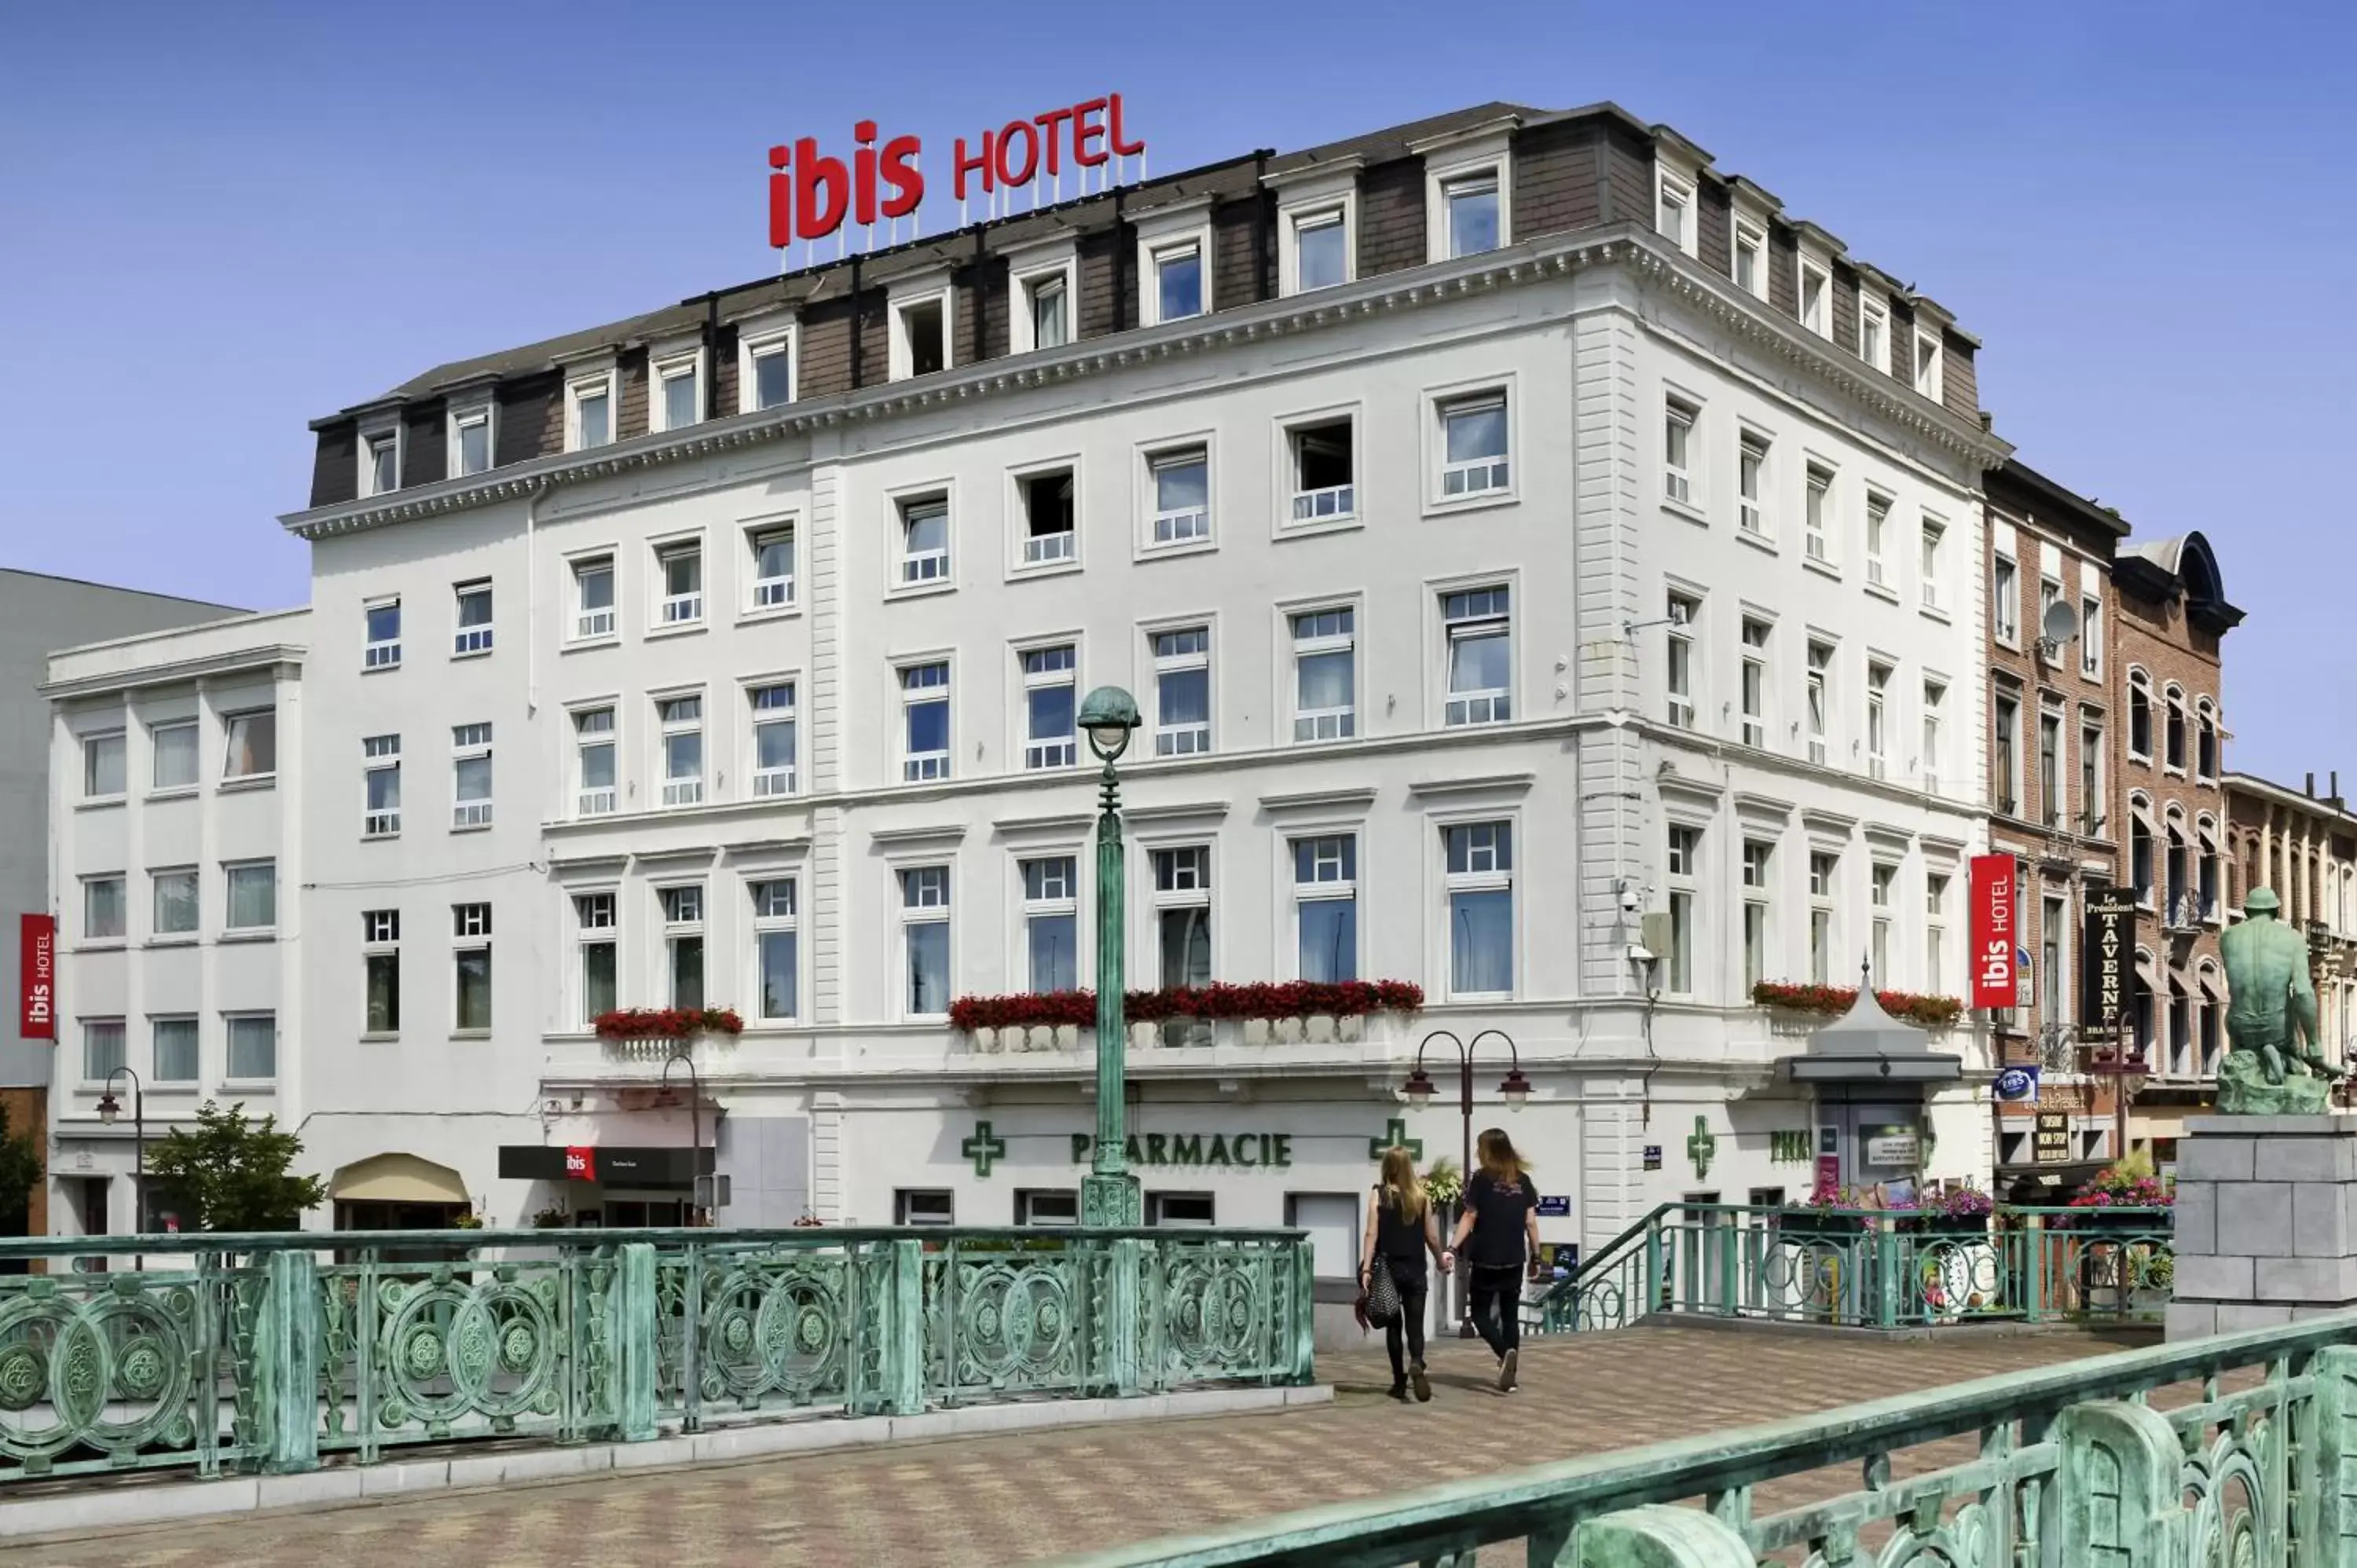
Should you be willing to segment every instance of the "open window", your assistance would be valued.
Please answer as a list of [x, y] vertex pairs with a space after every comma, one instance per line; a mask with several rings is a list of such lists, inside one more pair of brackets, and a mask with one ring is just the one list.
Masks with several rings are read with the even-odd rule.
[[947, 292], [942, 291], [893, 305], [890, 379], [900, 380], [939, 372], [949, 366], [949, 315]]
[[1017, 481], [1024, 529], [1022, 560], [1026, 566], [1072, 561], [1076, 553], [1076, 475], [1071, 467], [1063, 467], [1021, 476]]
[[1288, 452], [1294, 488], [1290, 519], [1296, 522], [1336, 521], [1355, 515], [1355, 448], [1353, 422], [1348, 415], [1294, 427], [1288, 433]]

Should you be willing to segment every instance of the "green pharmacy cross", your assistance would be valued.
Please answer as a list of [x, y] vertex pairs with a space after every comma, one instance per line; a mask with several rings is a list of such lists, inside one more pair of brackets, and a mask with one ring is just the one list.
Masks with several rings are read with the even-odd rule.
[[1408, 1138], [1406, 1123], [1400, 1117], [1388, 1120], [1383, 1134], [1370, 1139], [1368, 1158], [1379, 1161], [1388, 1148], [1395, 1146], [1405, 1147], [1413, 1159], [1422, 1160], [1424, 1151], [1422, 1140]]
[[1686, 1140], [1685, 1148], [1695, 1166], [1697, 1179], [1706, 1178], [1716, 1150], [1716, 1138], [1710, 1133], [1706, 1118], [1698, 1114], [1695, 1119], [1694, 1133]]
[[994, 1135], [991, 1122], [985, 1120], [976, 1122], [974, 1134], [960, 1144], [960, 1153], [972, 1161], [977, 1177], [990, 1176], [993, 1162], [1006, 1155], [1007, 1146], [1005, 1139]]

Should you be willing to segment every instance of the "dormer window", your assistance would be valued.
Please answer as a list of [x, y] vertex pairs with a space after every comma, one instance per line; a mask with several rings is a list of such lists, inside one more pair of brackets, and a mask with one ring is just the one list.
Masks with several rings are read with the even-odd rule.
[[1888, 305], [1862, 291], [1859, 303], [1858, 348], [1860, 358], [1874, 369], [1888, 373], [1889, 369], [1889, 331]]
[[739, 413], [751, 413], [780, 406], [792, 401], [795, 393], [795, 336], [791, 323], [765, 328], [749, 327], [740, 337], [738, 352]]
[[935, 373], [949, 368], [951, 305], [948, 288], [941, 287], [912, 297], [895, 301], [892, 305], [889, 377], [895, 381]]
[[610, 444], [614, 440], [612, 372], [608, 371], [567, 384], [567, 451], [582, 451]]
[[691, 353], [653, 362], [652, 370], [655, 391], [651, 403], [659, 422], [654, 428], [663, 433], [687, 429], [701, 420], [700, 375], [700, 353]]
[[367, 497], [392, 493], [400, 488], [400, 434], [395, 428], [367, 435], [363, 443], [361, 471]]
[[1767, 297], [1766, 232], [1761, 227], [1738, 218], [1735, 220], [1733, 242], [1733, 274], [1738, 286], [1758, 297]]
[[1913, 354], [1913, 387], [1918, 393], [1935, 403], [1943, 401], [1943, 390], [1942, 348], [1939, 335], [1919, 331], [1915, 334]]
[[1062, 349], [1074, 341], [1077, 335], [1077, 262], [1073, 246], [1069, 242], [1026, 251], [1009, 258], [1010, 353]]
[[1192, 317], [1204, 313], [1201, 246], [1191, 242], [1155, 252], [1154, 275], [1158, 320], [1170, 321]]
[[1066, 281], [1060, 274], [1035, 280], [1028, 286], [1028, 303], [1035, 349], [1049, 349], [1062, 347], [1070, 341], [1070, 297]]
[[1513, 242], [1512, 199], [1514, 183], [1512, 142], [1514, 117], [1502, 116], [1485, 124], [1409, 144], [1409, 150], [1423, 160], [1426, 173], [1426, 262], [1435, 263], [1493, 252]]
[[1799, 263], [1799, 315], [1802, 325], [1808, 330], [1822, 337], [1831, 337], [1831, 283], [1829, 271], [1824, 264], [1803, 256]]
[[1695, 193], [1693, 182], [1663, 169], [1657, 176], [1657, 230], [1681, 251], [1690, 255], [1696, 251]]
[[1444, 181], [1442, 191], [1446, 218], [1447, 256], [1452, 259], [1497, 250], [1502, 242], [1497, 171], [1490, 169]]
[[1211, 270], [1213, 235], [1209, 198], [1192, 198], [1142, 214], [1136, 220], [1139, 325], [1152, 327], [1206, 315], [1215, 309], [1215, 280]]
[[450, 413], [448, 470], [453, 477], [468, 477], [485, 472], [493, 465], [492, 405], [488, 403], [455, 411]]

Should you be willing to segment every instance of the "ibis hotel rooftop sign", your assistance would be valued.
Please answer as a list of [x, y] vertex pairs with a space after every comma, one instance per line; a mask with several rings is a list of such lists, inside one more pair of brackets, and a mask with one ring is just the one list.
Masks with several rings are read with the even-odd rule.
[[[916, 214], [927, 194], [920, 138], [909, 134], [882, 137], [877, 122], [865, 119], [853, 126], [853, 146], [847, 157], [828, 153], [811, 136], [770, 147], [769, 189], [770, 242], [775, 249], [834, 234], [847, 222], [865, 226]], [[1116, 92], [1009, 122], [972, 140], [956, 137], [950, 169], [952, 192], [963, 207], [972, 189], [990, 197], [1038, 186], [1042, 179], [1058, 180], [1069, 163], [1078, 178], [1117, 159], [1144, 156], [1146, 143], [1127, 135], [1122, 96]]]

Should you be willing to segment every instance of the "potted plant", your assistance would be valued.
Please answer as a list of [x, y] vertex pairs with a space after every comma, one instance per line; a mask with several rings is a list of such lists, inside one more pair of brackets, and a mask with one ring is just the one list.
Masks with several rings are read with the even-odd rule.
[[1996, 1204], [1990, 1196], [1967, 1181], [1926, 1197], [1918, 1206], [1914, 1216], [1901, 1224], [1903, 1230], [1928, 1236], [1979, 1238], [1986, 1237]]
[[2071, 1212], [2054, 1219], [2056, 1227], [2089, 1231], [2145, 1231], [2166, 1232], [2171, 1230], [2171, 1215], [2153, 1212], [2173, 1208], [2175, 1187], [2155, 1176], [2149, 1155], [2139, 1151], [2108, 1166], [2065, 1206]]
[[1777, 1217], [1778, 1228], [1788, 1236], [1840, 1238], [1862, 1234], [1867, 1216], [1860, 1211], [1865, 1205], [1861, 1196], [1832, 1180], [1819, 1180], [1804, 1203], [1787, 1206]]

